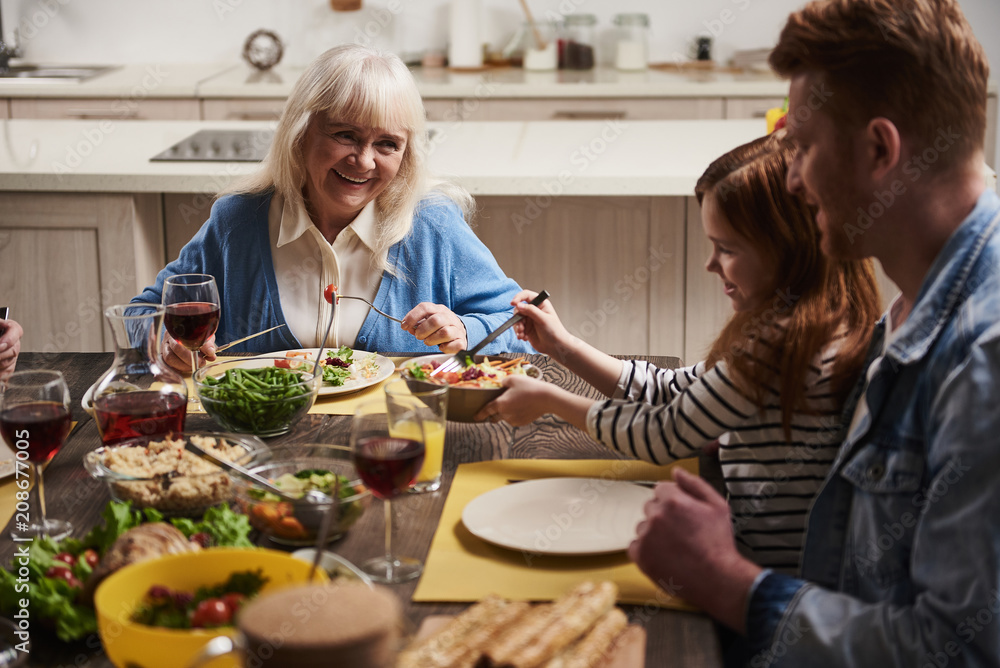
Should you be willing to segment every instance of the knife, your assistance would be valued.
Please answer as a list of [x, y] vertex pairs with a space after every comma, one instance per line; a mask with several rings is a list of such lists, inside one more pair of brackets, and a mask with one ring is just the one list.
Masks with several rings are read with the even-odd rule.
[[257, 337], [272, 331], [286, 326], [284, 323], [279, 325], [250, 335], [228, 343], [216, 349], [216, 354], [226, 350], [238, 344]]

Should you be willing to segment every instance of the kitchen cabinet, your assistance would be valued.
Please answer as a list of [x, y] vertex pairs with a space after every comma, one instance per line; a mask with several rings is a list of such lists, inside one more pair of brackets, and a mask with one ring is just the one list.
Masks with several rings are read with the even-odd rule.
[[185, 99], [159, 98], [155, 99], [101, 98], [14, 98], [10, 100], [12, 118], [27, 119], [71, 119], [154, 120], [198, 120], [201, 114], [198, 102], [195, 98]]
[[741, 98], [728, 97], [723, 100], [725, 119], [764, 119], [767, 109], [783, 106], [784, 97], [757, 97]]
[[201, 99], [201, 118], [205, 120], [243, 120], [258, 121], [277, 120], [281, 113], [286, 99], [256, 98], [227, 98], [223, 99]]
[[0, 119], [6, 119], [10, 118], [10, 101], [6, 100], [0, 99]]
[[37, 193], [0, 192], [0, 264], [5, 268], [0, 274], [0, 292], [7, 303], [15, 306], [11, 315], [24, 327], [23, 350], [43, 352], [62, 352], [67, 350], [85, 352], [114, 351], [114, 344], [102, 313], [109, 306], [127, 302], [143, 287], [151, 282], [162, 265], [163, 250], [160, 197], [156, 195], [50, 193], [41, 198]]

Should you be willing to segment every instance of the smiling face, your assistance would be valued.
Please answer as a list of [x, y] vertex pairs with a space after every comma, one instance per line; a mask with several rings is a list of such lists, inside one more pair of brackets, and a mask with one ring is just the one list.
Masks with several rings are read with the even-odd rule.
[[788, 136], [796, 150], [788, 169], [787, 186], [792, 193], [802, 195], [809, 205], [816, 208], [816, 222], [821, 234], [821, 249], [827, 256], [843, 259], [858, 259], [866, 256], [866, 234], [856, 234], [868, 227], [864, 220], [859, 227], [858, 206], [865, 201], [857, 196], [862, 190], [856, 182], [857, 174], [853, 161], [854, 150], [850, 137], [839, 131], [831, 116], [821, 108], [809, 107], [811, 91], [817, 84], [815, 77], [800, 73], [792, 78], [789, 101], [790, 119], [788, 126]]
[[316, 115], [310, 120], [303, 144], [303, 152], [306, 170], [306, 182], [303, 193], [309, 211], [315, 223], [328, 239], [352, 222], [362, 209], [384, 191], [399, 171], [407, 146], [407, 134], [404, 130], [366, 127], [350, 123], [331, 120], [322, 115]]
[[770, 267], [761, 253], [747, 239], [736, 232], [719, 207], [714, 192], [709, 191], [702, 200], [702, 223], [705, 234], [712, 243], [713, 251], [706, 264], [706, 270], [721, 277], [725, 294], [730, 298], [734, 311], [744, 311], [752, 309], [759, 305], [773, 289], [774, 269]]

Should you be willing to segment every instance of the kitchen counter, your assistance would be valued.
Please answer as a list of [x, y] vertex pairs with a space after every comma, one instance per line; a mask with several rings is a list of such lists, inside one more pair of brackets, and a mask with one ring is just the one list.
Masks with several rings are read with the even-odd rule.
[[[788, 83], [765, 72], [730, 73], [695, 70], [651, 69], [641, 72], [620, 72], [612, 68], [598, 68], [588, 71], [559, 70], [547, 72], [526, 71], [521, 68], [504, 67], [469, 73], [454, 72], [445, 68], [417, 68], [412, 69], [422, 96], [428, 99], [485, 96], [514, 98], [561, 97], [672, 97], [733, 96], [785, 96]], [[286, 98], [305, 67], [280, 64], [268, 72], [258, 72], [244, 62], [234, 63], [175, 64], [158, 63], [125, 65], [86, 80], [47, 83], [24, 80], [0, 80], [0, 97], [126, 97], [140, 95], [145, 97], [254, 98]]]
[[[433, 147], [430, 163], [434, 172], [454, 178], [476, 195], [688, 196], [705, 167], [723, 152], [763, 134], [765, 128], [762, 120], [736, 121], [710, 120], [702, 121], [433, 122]], [[230, 183], [233, 178], [255, 170], [256, 163], [224, 162], [149, 162], [149, 158], [200, 129], [258, 129], [270, 127], [266, 122], [217, 121], [1, 120], [0, 191], [90, 192], [215, 193]]]
[[[758, 96], [787, 96], [788, 83], [769, 73], [748, 72], [739, 74], [709, 71], [669, 69], [651, 69], [639, 72], [620, 72], [611, 68], [598, 68], [588, 71], [527, 71], [521, 68], [505, 67], [475, 72], [457, 72], [444, 68], [412, 68], [421, 95], [426, 99], [485, 97], [510, 98], [625, 97], [653, 98], [657, 97]], [[240, 65], [211, 77], [199, 85], [198, 96], [205, 98], [247, 97], [267, 98], [286, 97], [305, 67], [278, 66], [268, 73], [257, 73], [248, 66]]]
[[0, 98], [135, 98], [197, 98], [198, 87], [204, 81], [238, 67], [233, 63], [175, 64], [153, 63], [116, 66], [112, 70], [81, 81], [41, 82], [28, 79], [0, 79]]

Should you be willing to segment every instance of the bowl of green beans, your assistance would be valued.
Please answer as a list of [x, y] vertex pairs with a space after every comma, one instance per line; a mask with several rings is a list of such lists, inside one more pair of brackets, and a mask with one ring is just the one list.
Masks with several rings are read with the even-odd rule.
[[198, 369], [193, 376], [193, 384], [205, 411], [221, 426], [228, 431], [253, 434], [262, 437], [272, 437], [288, 433], [297, 421], [310, 410], [315, 400], [321, 380], [309, 372], [278, 367], [275, 362], [287, 363], [285, 356], [261, 356], [257, 357], [233, 359], [217, 362]]

